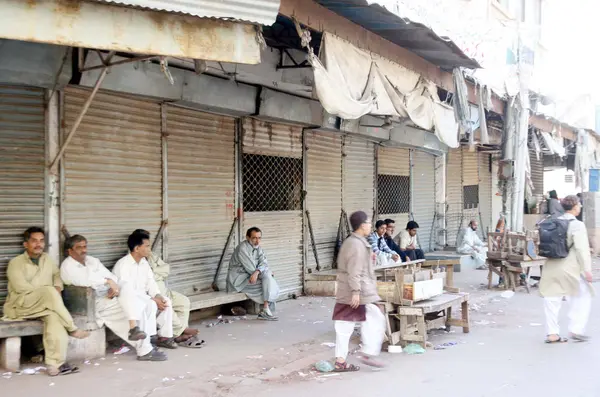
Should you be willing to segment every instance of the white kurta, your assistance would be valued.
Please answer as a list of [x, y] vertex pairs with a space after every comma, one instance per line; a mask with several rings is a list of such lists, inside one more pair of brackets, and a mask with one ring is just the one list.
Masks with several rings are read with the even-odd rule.
[[[119, 297], [115, 299], [109, 299], [107, 295], [109, 288], [107, 284], [107, 278], [119, 283], [118, 278], [105, 267], [98, 259], [91, 256], [86, 256], [85, 264], [82, 264], [71, 257], [66, 258], [61, 265], [61, 278], [65, 284], [80, 287], [88, 287], [94, 289], [95, 295], [96, 318], [99, 327], [105, 325], [123, 340], [132, 345], [136, 350], [138, 356], [146, 355], [153, 349], [149, 337], [156, 333], [156, 305], [147, 305], [131, 316], [126, 313], [138, 307], [137, 299], [128, 286], [123, 286]], [[144, 340], [133, 342], [128, 340], [130, 326], [129, 319], [138, 321], [138, 327], [148, 335]]]
[[[156, 308], [156, 303], [151, 299], [161, 294], [156, 282], [153, 273], [147, 260], [143, 257], [138, 264], [130, 253], [117, 262], [114, 267], [113, 271], [120, 281], [121, 289], [129, 287], [131, 295], [137, 297], [137, 300], [130, 299], [129, 301], [137, 301], [137, 311], [150, 304]], [[167, 306], [164, 311], [159, 312], [156, 318], [157, 332], [160, 337], [173, 338], [173, 311], [171, 302], [168, 298], [163, 297], [167, 302]]]
[[458, 246], [457, 252], [461, 254], [466, 254], [471, 256], [475, 262], [475, 267], [477, 267], [485, 265], [487, 257], [487, 248], [481, 240], [475, 231], [469, 226], [463, 230], [462, 237], [463, 237], [459, 247]]

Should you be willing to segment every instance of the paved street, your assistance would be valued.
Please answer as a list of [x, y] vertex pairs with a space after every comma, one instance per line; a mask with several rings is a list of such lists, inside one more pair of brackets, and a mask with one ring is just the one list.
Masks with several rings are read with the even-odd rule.
[[[501, 298], [499, 291], [488, 291], [481, 288], [487, 272], [471, 271], [457, 274], [457, 283], [466, 291], [472, 293], [471, 333], [465, 335], [458, 328], [449, 333], [437, 332], [429, 338], [434, 345], [450, 341], [458, 344], [443, 350], [428, 349], [425, 354], [417, 356], [383, 353], [382, 358], [389, 366], [380, 372], [365, 369], [358, 373], [329, 376], [323, 376], [310, 369], [317, 360], [333, 358], [333, 349], [322, 344], [335, 341], [330, 319], [333, 300], [329, 298], [304, 298], [283, 303], [280, 308], [282, 319], [278, 324], [244, 320], [208, 328], [203, 324], [201, 330], [209, 345], [202, 350], [179, 349], [171, 353], [168, 363], [137, 363], [131, 353], [123, 356], [107, 355], [106, 360], [95, 360], [83, 366], [83, 372], [79, 375], [51, 379], [43, 375], [14, 375], [0, 379], [2, 391], [14, 396], [35, 394], [63, 395], [76, 390], [85, 390], [88, 396], [134, 397], [231, 396], [251, 395], [255, 397], [280, 396], [292, 397], [337, 395], [347, 397], [409, 395], [414, 397], [443, 395], [460, 397], [533, 396], [543, 392], [547, 396], [600, 397], [600, 381], [595, 370], [596, 359], [600, 354], [600, 344], [596, 341], [585, 344], [544, 345], [542, 301], [535, 289], [530, 296], [520, 290], [510, 299]], [[600, 303], [595, 301], [589, 332], [593, 337], [600, 334]], [[567, 379], [574, 379], [575, 383], [567, 383]]]

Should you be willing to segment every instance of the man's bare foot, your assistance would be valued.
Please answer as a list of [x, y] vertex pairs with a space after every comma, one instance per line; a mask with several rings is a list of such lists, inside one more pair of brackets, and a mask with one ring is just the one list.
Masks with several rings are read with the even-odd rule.
[[84, 339], [88, 337], [89, 337], [90, 333], [89, 331], [85, 331], [80, 329], [78, 329], [74, 331], [69, 333], [70, 336], [77, 339]]
[[191, 328], [187, 327], [183, 332], [184, 335], [193, 336], [194, 336], [198, 335], [199, 331], [198, 329]]
[[177, 343], [181, 343], [186, 341], [193, 337], [192, 335], [185, 334], [185, 330], [184, 333], [181, 335], [175, 338], [174, 341]]

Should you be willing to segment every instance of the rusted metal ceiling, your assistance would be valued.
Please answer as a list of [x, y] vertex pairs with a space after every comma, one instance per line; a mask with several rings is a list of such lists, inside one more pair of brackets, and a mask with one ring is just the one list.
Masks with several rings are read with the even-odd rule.
[[270, 25], [274, 23], [278, 13], [281, 0], [171, 0], [93, 0], [99, 2], [114, 3], [129, 6], [138, 7], [162, 11], [187, 14], [199, 17], [225, 19], [250, 22], [265, 25]]
[[458, 67], [465, 67], [473, 69], [480, 67], [478, 63], [464, 54], [460, 48], [453, 42], [446, 38], [438, 36], [434, 31], [422, 24], [411, 21], [406, 18], [401, 18], [380, 5], [376, 4], [371, 4], [366, 0], [314, 0], [319, 4], [374, 33], [416, 54], [443, 69], [449, 70]]

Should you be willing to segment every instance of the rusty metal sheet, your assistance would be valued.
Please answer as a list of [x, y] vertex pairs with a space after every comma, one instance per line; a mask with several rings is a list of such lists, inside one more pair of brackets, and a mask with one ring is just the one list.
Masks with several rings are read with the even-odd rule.
[[124, 7], [93, 2], [78, 2], [66, 0], [4, 0], [0, 17], [0, 37], [17, 40], [145, 54], [169, 56], [248, 64], [260, 64], [260, 49], [254, 25], [222, 20], [202, 19], [194, 16], [173, 14], [163, 12]]
[[45, 152], [44, 93], [42, 89], [17, 86], [0, 85], [0, 318], [2, 311], [2, 307], [7, 294], [7, 286], [6, 271], [8, 263], [13, 257], [23, 252], [22, 234], [28, 227], [35, 226], [44, 227], [44, 196]]
[[275, 21], [279, 10], [280, 0], [221, 0], [217, 1], [211, 0], [94, 0], [99, 2], [114, 3], [129, 6], [146, 8], [156, 10], [186, 14], [207, 18], [231, 19], [256, 23], [264, 25], [272, 25]]

